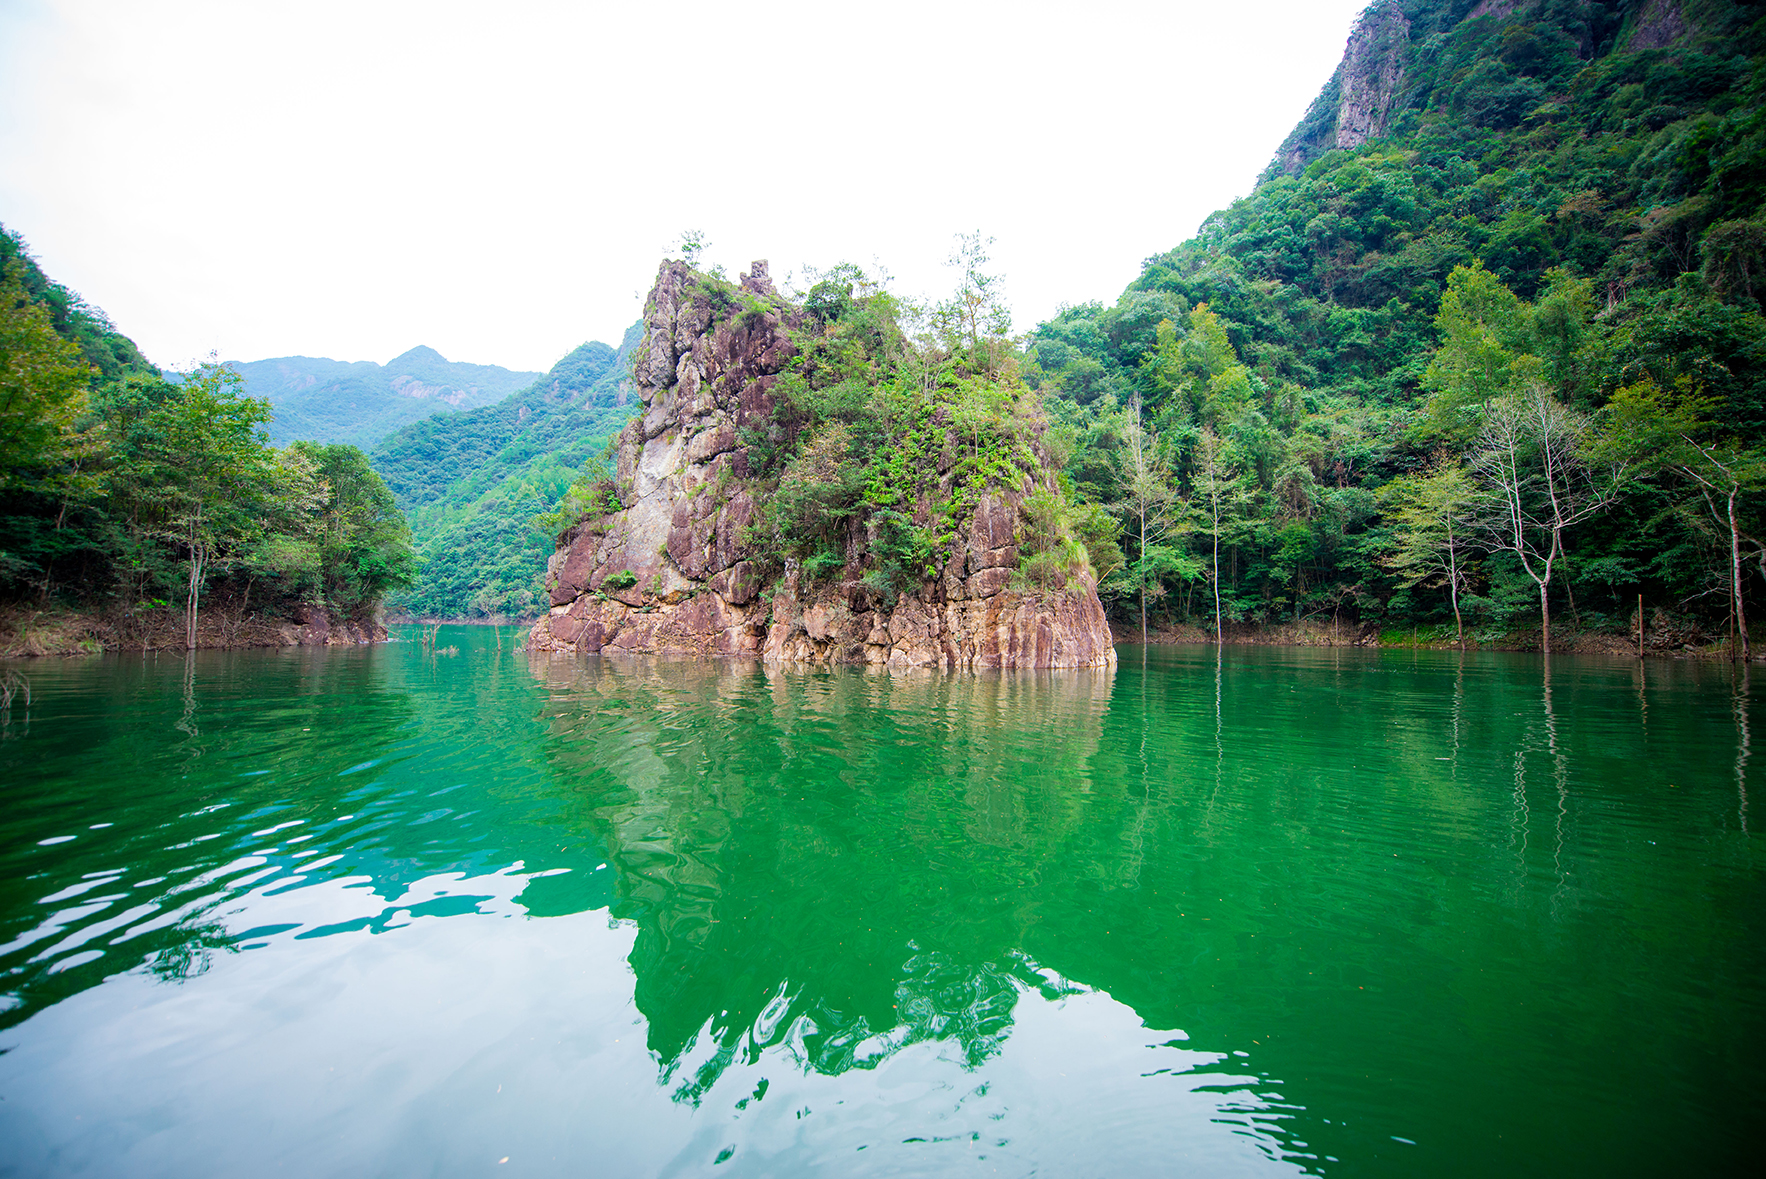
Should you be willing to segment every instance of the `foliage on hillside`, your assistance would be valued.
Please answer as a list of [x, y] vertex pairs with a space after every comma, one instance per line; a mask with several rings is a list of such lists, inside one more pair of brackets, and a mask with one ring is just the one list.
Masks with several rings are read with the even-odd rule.
[[32, 303], [44, 309], [55, 332], [78, 347], [81, 359], [107, 381], [131, 374], [150, 375], [158, 373], [129, 338], [118, 333], [102, 311], [87, 304], [79, 295], [48, 278], [29, 254], [22, 237], [0, 225], [0, 271], [15, 280]]
[[[1478, 625], [1509, 629], [1538, 621], [1542, 595], [1525, 553], [1501, 542], [1500, 490], [1486, 477], [1467, 524], [1469, 569], [1416, 577], [1399, 556], [1420, 543], [1400, 501], [1428, 475], [1488, 460], [1499, 408], [1545, 398], [1580, 421], [1574, 462], [1606, 473], [1600, 510], [1559, 530], [1547, 604], [1588, 622], [1624, 625], [1640, 591], [1652, 605], [1694, 611], [1719, 626], [1736, 588], [1766, 548], [1752, 457], [1766, 427], [1766, 28], [1753, 8], [1718, 0], [1680, 5], [1686, 32], [1660, 49], [1632, 45], [1668, 37], [1636, 4], [1555, 0], [1494, 5], [1474, 20], [1472, 0], [1401, 0], [1409, 31], [1388, 134], [1344, 150], [1332, 147], [1342, 78], [1335, 80], [1282, 151], [1297, 171], [1274, 165], [1251, 195], [1209, 218], [1196, 238], [1151, 259], [1114, 305], [1070, 307], [1032, 333], [1028, 374], [1075, 441], [1068, 473], [1087, 496], [1125, 520], [1148, 507], [1148, 487], [1160, 535], [1126, 532], [1130, 563], [1106, 588], [1126, 600], [1147, 589], [1167, 618], [1213, 615], [1215, 587], [1226, 619], [1253, 621], [1321, 614], [1404, 621], [1449, 617], [1456, 597]], [[1614, 465], [1609, 404], [1620, 389], [1646, 387], [1703, 412], [1694, 435], [1733, 458], [1742, 487], [1735, 526], [1692, 477], [1643, 460]], [[1550, 449], [1533, 436], [1512, 440], [1533, 461]], [[1137, 473], [1129, 440], [1138, 429], [1149, 444]], [[1523, 491], [1525, 512], [1549, 482], [1539, 475]], [[1391, 28], [1391, 2], [1369, 12]]]
[[369, 361], [348, 362], [297, 356], [228, 364], [243, 376], [247, 395], [270, 401], [276, 415], [268, 429], [273, 441], [282, 444], [298, 439], [321, 442], [342, 442], [368, 448], [399, 428], [435, 415], [490, 405], [529, 385], [541, 374], [508, 370], [498, 366], [449, 361], [433, 349], [421, 345], [382, 365]]
[[10, 236], [18, 254], [0, 275], [0, 597], [44, 607], [59, 603], [103, 610], [124, 642], [155, 630], [154, 615], [181, 612], [185, 641], [195, 646], [200, 610], [213, 599], [273, 613], [319, 606], [339, 618], [368, 619], [387, 590], [408, 583], [415, 569], [408, 531], [386, 488], [356, 447], [300, 443], [277, 451], [263, 438], [271, 407], [241, 394], [237, 374], [214, 364], [166, 380], [100, 314], [42, 276]]
[[[796, 298], [736, 286], [716, 274], [697, 274], [694, 297], [710, 310], [711, 331], [782, 330], [790, 341], [789, 358], [770, 391], [767, 410], [747, 417], [737, 434], [742, 461], [721, 468], [705, 493], [727, 498], [740, 483], [757, 507], [743, 539], [748, 559], [765, 580], [793, 569], [808, 583], [837, 579], [861, 582], [883, 607], [940, 575], [984, 496], [1002, 493], [1025, 506], [1017, 575], [1025, 588], [1063, 589], [1092, 574], [1095, 562], [1114, 552], [1109, 523], [1073, 507], [1051, 478], [1046, 419], [1005, 333], [1009, 323], [979, 236], [963, 239], [954, 263], [960, 274], [956, 295], [932, 307], [919, 308], [898, 299], [854, 265], [835, 266]], [[606, 463], [591, 463], [550, 522], [561, 528], [617, 510], [627, 493]]]
[[394, 604], [417, 615], [448, 617], [531, 616], [543, 609], [541, 581], [553, 538], [535, 518], [555, 509], [586, 461], [599, 454], [630, 417], [637, 403], [624, 388], [639, 329], [632, 327], [618, 351], [599, 341], [581, 345], [528, 387], [491, 406], [429, 419], [395, 432], [372, 450], [372, 461], [410, 518], [422, 564], [418, 584]]

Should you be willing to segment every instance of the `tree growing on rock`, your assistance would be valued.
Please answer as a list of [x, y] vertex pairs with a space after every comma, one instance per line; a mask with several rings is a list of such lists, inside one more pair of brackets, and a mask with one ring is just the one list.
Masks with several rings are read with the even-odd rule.
[[979, 231], [957, 235], [957, 244], [946, 264], [960, 273], [956, 293], [933, 308], [933, 320], [936, 330], [953, 352], [964, 351], [978, 370], [993, 376], [1009, 351], [1010, 310], [1004, 299], [1003, 276], [987, 271], [990, 258], [987, 251], [995, 239], [984, 238]]

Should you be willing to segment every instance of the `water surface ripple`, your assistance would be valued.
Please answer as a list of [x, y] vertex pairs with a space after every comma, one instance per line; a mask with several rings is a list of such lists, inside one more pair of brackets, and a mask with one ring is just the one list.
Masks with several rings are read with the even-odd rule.
[[407, 643], [368, 650], [239, 652], [18, 663], [33, 691], [0, 719], [0, 1174], [230, 1175], [267, 1166], [363, 1175], [572, 1174], [1626, 1174], [1740, 1170], [1766, 1102], [1766, 896], [1751, 744], [1761, 713], [1747, 672], [1723, 666], [1442, 653], [1127, 648], [1114, 671], [955, 676], [773, 671], [749, 664], [529, 658], [486, 629], [457, 628], [434, 657]]

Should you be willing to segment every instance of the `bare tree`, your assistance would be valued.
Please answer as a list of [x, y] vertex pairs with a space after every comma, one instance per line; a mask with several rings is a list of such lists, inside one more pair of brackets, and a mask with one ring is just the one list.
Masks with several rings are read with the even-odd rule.
[[1564, 531], [1604, 510], [1617, 495], [1623, 463], [1596, 464], [1590, 452], [1594, 425], [1589, 416], [1558, 401], [1547, 389], [1537, 383], [1525, 391], [1494, 399], [1488, 406], [1482, 431], [1471, 456], [1471, 465], [1490, 494], [1491, 511], [1479, 521], [1485, 541], [1493, 551], [1512, 552], [1538, 589], [1542, 616], [1542, 647], [1550, 654], [1549, 585], [1562, 554]]
[[[1758, 457], [1742, 453], [1726, 453], [1688, 438], [1689, 444], [1702, 461], [1685, 461], [1677, 468], [1697, 485], [1712, 515], [1720, 525], [1726, 525], [1729, 539], [1728, 588], [1731, 601], [1731, 656], [1737, 653], [1735, 638], [1739, 630], [1739, 655], [1744, 660], [1751, 658], [1751, 647], [1744, 605], [1742, 562], [1736, 501], [1750, 482], [1759, 482]], [[1718, 500], [1723, 500], [1724, 508], [1719, 509]]]

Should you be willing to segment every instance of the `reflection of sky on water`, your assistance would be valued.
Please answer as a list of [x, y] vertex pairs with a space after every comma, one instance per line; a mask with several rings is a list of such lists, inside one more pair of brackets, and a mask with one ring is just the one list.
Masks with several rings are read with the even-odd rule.
[[[696, 807], [688, 751], [717, 748], [749, 708], [776, 715], [779, 739], [853, 784], [875, 769], [876, 752], [837, 746], [883, 711], [928, 709], [956, 736], [1011, 709], [1012, 688], [990, 704], [931, 681], [902, 685], [897, 700], [763, 675], [756, 669], [674, 669], [604, 680], [594, 694], [637, 695], [598, 716], [572, 684], [535, 718], [537, 681], [525, 669], [490, 686], [384, 651], [274, 662], [284, 681], [253, 689], [249, 659], [207, 657], [132, 668], [133, 688], [96, 676], [65, 719], [40, 706], [34, 719], [45, 789], [15, 818], [32, 838], [5, 853], [24, 870], [5, 899], [0, 1045], [0, 1164], [25, 1173], [231, 1173], [281, 1164], [316, 1173], [475, 1171], [502, 1158], [547, 1173], [594, 1161], [608, 1174], [738, 1173], [1075, 1170], [1101, 1157], [1189, 1160], [1207, 1174], [1278, 1167], [1281, 1113], [1226, 1052], [1198, 1050], [1174, 1030], [1149, 1030], [1131, 1008], [1013, 953], [981, 959], [900, 939], [868, 970], [891, 1001], [864, 1011], [778, 960], [754, 1009], [702, 1009], [723, 988], [675, 987], [682, 973], [715, 977], [728, 959], [693, 955], [719, 932], [729, 868], [710, 862], [702, 829], [678, 824], [680, 806]], [[984, 783], [959, 807], [957, 837], [1009, 848], [1024, 841], [1027, 819], [1010, 793]], [[1087, 680], [1076, 739], [1091, 742], [1108, 691]], [[57, 726], [121, 706], [129, 723], [88, 737]], [[130, 778], [130, 790], [95, 781], [87, 768]], [[79, 688], [77, 664], [56, 670]]]
[[1110, 676], [902, 677], [768, 672], [752, 666], [517, 660], [469, 631], [454, 662], [397, 648], [42, 665], [30, 719], [0, 749], [0, 1172], [228, 1173], [279, 1163], [319, 1173], [450, 1173], [498, 1165], [614, 1173], [991, 1172], [1322, 1170], [1553, 1174], [1663, 1160], [1725, 1171], [1762, 1074], [1756, 1058], [1732, 1050], [1761, 1029], [1763, 882], [1746, 833], [1750, 697], [1715, 670], [1536, 660], [1358, 652], [1159, 652]]
[[985, 1049], [910, 1020], [853, 1046], [852, 1066], [833, 1074], [810, 1058], [805, 1017], [782, 1028], [756, 1027], [693, 1100], [681, 1100], [678, 1078], [701, 1073], [708, 1035], [671, 1064], [649, 1052], [628, 964], [637, 930], [598, 911], [535, 919], [518, 899], [533, 875], [515, 868], [476, 876], [438, 874], [381, 895], [366, 878], [262, 879], [206, 912], [216, 947], [206, 970], [170, 986], [146, 966], [114, 976], [0, 1035], [0, 1134], [7, 1162], [28, 1173], [229, 1173], [293, 1163], [309, 1174], [470, 1172], [504, 1157], [540, 1174], [571, 1169], [593, 1159], [605, 1174], [692, 1174], [725, 1160], [719, 1173], [888, 1173], [925, 1167], [951, 1173], [1078, 1173], [1101, 1157], [1164, 1158], [1177, 1171], [1226, 1175], [1275, 1167], [1268, 1121], [1281, 1115], [1253, 1092], [1256, 1079], [1219, 1068], [1227, 1054], [1190, 1048], [1177, 1033], [1153, 1031], [1115, 1000], [1020, 964]]

